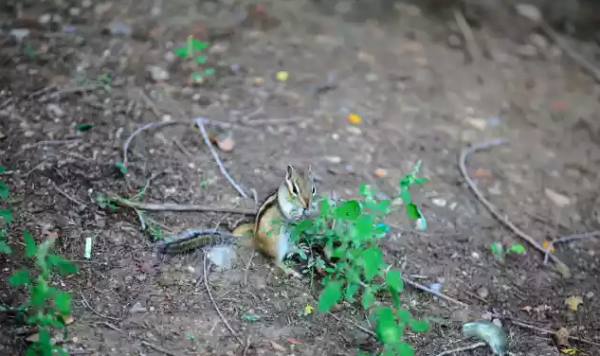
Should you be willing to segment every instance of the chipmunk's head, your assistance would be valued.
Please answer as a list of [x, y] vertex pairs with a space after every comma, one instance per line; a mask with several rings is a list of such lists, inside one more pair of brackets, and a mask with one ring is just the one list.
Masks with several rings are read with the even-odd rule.
[[288, 218], [299, 218], [309, 213], [313, 203], [313, 199], [316, 194], [316, 188], [313, 175], [311, 169], [311, 165], [309, 164], [306, 170], [294, 168], [290, 165], [287, 166], [285, 178], [280, 190], [280, 194], [285, 195], [285, 199], [280, 204]]

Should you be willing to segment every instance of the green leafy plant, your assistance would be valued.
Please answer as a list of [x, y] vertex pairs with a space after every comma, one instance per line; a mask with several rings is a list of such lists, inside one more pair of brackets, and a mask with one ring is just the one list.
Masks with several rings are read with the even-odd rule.
[[14, 272], [8, 280], [10, 284], [16, 287], [23, 286], [28, 289], [29, 299], [15, 310], [26, 315], [26, 323], [36, 326], [38, 334], [37, 338], [33, 340], [28, 349], [26, 356], [38, 355], [45, 356], [68, 355], [63, 349], [52, 344], [51, 339], [53, 327], [62, 330], [66, 335], [66, 325], [71, 315], [71, 294], [59, 290], [49, 285], [54, 273], [65, 276], [79, 272], [77, 267], [69, 261], [51, 252], [56, 238], [50, 238], [37, 245], [33, 237], [26, 230], [23, 235], [25, 246], [25, 256], [34, 260], [35, 267], [32, 271], [22, 268]]
[[[10, 311], [22, 316], [27, 324], [34, 326], [37, 330], [37, 337], [32, 339], [25, 356], [64, 356], [68, 355], [63, 349], [54, 345], [51, 341], [52, 331], [57, 328], [66, 334], [65, 326], [71, 314], [71, 294], [59, 290], [49, 285], [55, 272], [64, 276], [78, 272], [77, 268], [73, 263], [51, 252], [56, 238], [50, 238], [37, 245], [34, 238], [25, 230], [23, 234], [25, 246], [25, 257], [33, 259], [34, 263], [34, 268], [30, 270], [25, 268], [18, 269], [8, 279], [9, 284], [16, 287], [26, 287], [28, 294], [26, 302], [16, 308], [2, 307], [5, 311]], [[4, 219], [4, 224], [0, 230], [0, 253], [9, 254], [13, 252], [6, 240], [8, 228], [12, 221], [12, 216], [10, 210], [0, 208], [0, 218]], [[8, 196], [9, 191], [6, 183], [0, 181], [0, 200], [5, 200]], [[0, 166], [0, 173], [4, 172], [4, 168]]]
[[495, 242], [490, 245], [490, 249], [492, 253], [498, 260], [503, 261], [505, 260], [506, 255], [511, 254], [522, 255], [526, 255], [526, 249], [524, 245], [517, 243], [512, 244], [505, 246], [499, 242]]
[[[417, 177], [420, 161], [413, 171], [400, 180], [398, 197], [391, 200], [377, 199], [375, 189], [363, 183], [359, 188], [360, 200], [335, 201], [328, 198], [321, 198], [319, 217], [302, 220], [293, 226], [292, 239], [303, 249], [299, 256], [307, 262], [307, 270], [303, 271], [314, 276], [315, 269], [322, 277], [323, 287], [319, 297], [317, 309], [321, 312], [329, 312], [336, 304], [344, 302], [352, 303], [359, 302], [368, 315], [381, 346], [379, 356], [414, 356], [414, 350], [403, 338], [407, 326], [415, 332], [423, 332], [429, 330], [429, 324], [425, 321], [414, 318], [408, 310], [403, 309], [398, 294], [403, 291], [403, 282], [401, 272], [384, 263], [380, 242], [390, 228], [382, 221], [396, 205], [391, 202], [401, 200], [406, 213], [411, 220], [425, 220], [420, 210], [413, 202], [410, 187], [427, 182], [425, 178]], [[388, 297], [387, 302], [377, 296]], [[321, 251], [320, 255], [314, 251]]]
[[[190, 35], [187, 39], [186, 46], [179, 47], [174, 49], [173, 52], [179, 57], [185, 59], [189, 59], [194, 61], [195, 65], [204, 65], [207, 61], [207, 57], [201, 53], [210, 46], [208, 42], [200, 41], [194, 38]], [[214, 68], [209, 67], [199, 71], [192, 73], [190, 80], [193, 82], [201, 82], [205, 76], [213, 75], [216, 72]]]

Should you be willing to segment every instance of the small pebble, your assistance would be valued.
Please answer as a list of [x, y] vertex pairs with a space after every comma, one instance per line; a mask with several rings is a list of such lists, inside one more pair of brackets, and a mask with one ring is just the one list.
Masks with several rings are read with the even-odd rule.
[[360, 128], [355, 126], [347, 126], [346, 128], [348, 132], [349, 132], [355, 135], [360, 135], [362, 132]]
[[327, 156], [326, 159], [331, 163], [340, 163], [341, 161], [341, 157], [337, 156]]
[[388, 173], [387, 170], [386, 170], [382, 168], [377, 168], [374, 172], [374, 173], [377, 177], [382, 178], [387, 177]]
[[485, 287], [481, 287], [477, 290], [477, 294], [480, 298], [485, 299], [489, 296], [489, 292], [487, 288]]

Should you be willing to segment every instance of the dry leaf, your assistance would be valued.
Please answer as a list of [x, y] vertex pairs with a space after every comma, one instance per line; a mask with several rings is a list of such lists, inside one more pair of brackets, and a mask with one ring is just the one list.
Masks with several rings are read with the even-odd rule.
[[26, 340], [28, 342], [38, 342], [39, 340], [39, 333], [35, 333], [27, 337]]
[[63, 322], [64, 320], [65, 325], [69, 325], [73, 323], [75, 319], [70, 315], [68, 315], [63, 317]]
[[348, 116], [348, 121], [353, 124], [360, 124], [362, 120], [360, 116], [359, 115], [354, 113], [350, 113]]
[[554, 191], [548, 188], [544, 189], [545, 194], [556, 206], [560, 207], [564, 207], [571, 204], [571, 199], [568, 197]]
[[533, 307], [529, 306], [525, 306], [519, 309], [527, 312], [528, 312], [528, 313], [532, 311], [533, 309]]
[[475, 170], [473, 175], [477, 178], [491, 178], [491, 172], [488, 170], [479, 168]]
[[287, 352], [287, 349], [283, 346], [273, 341], [270, 341], [271, 345], [272, 346], [274, 350], [281, 352]]
[[579, 305], [583, 303], [583, 298], [580, 296], [572, 296], [565, 299], [565, 303], [567, 304], [569, 309], [573, 311], [577, 311]]
[[550, 241], [543, 241], [543, 242], [542, 246], [544, 250], [547, 250], [549, 246], [551, 246], [550, 251], [550, 253], [554, 253], [555, 251], [555, 250], [554, 246], [550, 244]]
[[377, 177], [382, 178], [386, 177], [388, 174], [387, 170], [386, 170], [382, 168], [377, 168], [374, 172], [374, 173]]
[[562, 327], [558, 329], [554, 335], [554, 340], [556, 344], [559, 348], [568, 348], [569, 346], [569, 338], [570, 334], [568, 330], [564, 327]]

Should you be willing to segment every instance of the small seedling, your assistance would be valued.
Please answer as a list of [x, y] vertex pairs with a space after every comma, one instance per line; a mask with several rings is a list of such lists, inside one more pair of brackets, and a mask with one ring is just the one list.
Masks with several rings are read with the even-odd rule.
[[495, 242], [489, 246], [492, 253], [498, 260], [503, 261], [505, 260], [506, 255], [511, 254], [522, 255], [526, 255], [526, 249], [524, 245], [517, 243], [512, 244], [506, 247], [501, 243], [499, 242]]
[[[207, 56], [200, 54], [200, 53], [209, 47], [209, 43], [197, 40], [190, 35], [187, 39], [186, 46], [175, 48], [173, 52], [180, 58], [192, 60], [197, 65], [204, 65], [207, 61]], [[215, 72], [215, 68], [205, 68], [205, 69], [192, 73], [190, 80], [195, 83], [200, 82], [207, 76], [213, 75]]]

